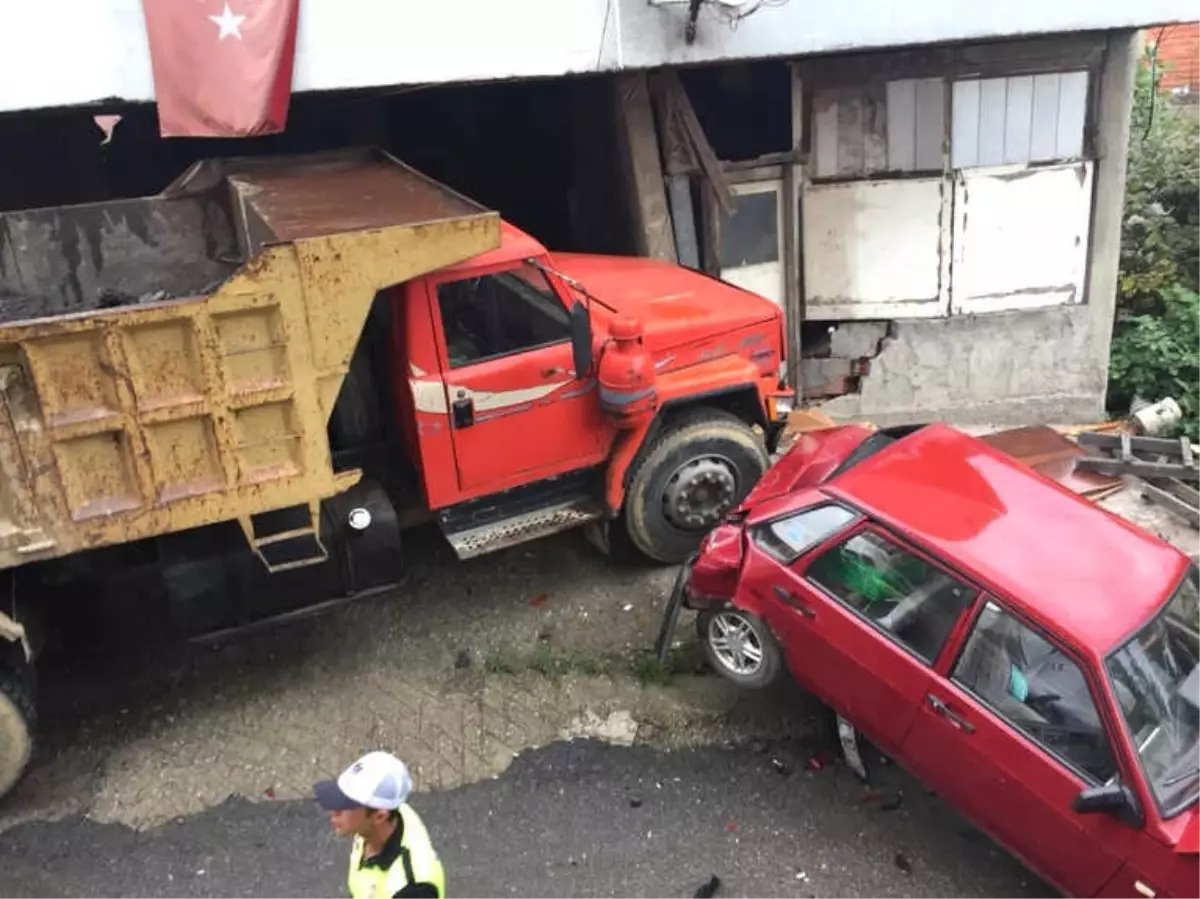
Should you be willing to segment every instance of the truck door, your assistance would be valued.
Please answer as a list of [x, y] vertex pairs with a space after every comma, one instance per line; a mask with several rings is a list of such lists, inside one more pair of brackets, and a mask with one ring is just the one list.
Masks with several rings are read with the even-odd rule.
[[595, 382], [574, 373], [567, 306], [543, 272], [526, 262], [497, 268], [450, 272], [429, 282], [433, 317], [437, 327], [445, 377], [446, 406], [460, 491], [478, 495], [522, 484], [535, 479], [597, 463], [603, 456], [601, 437], [604, 427], [596, 396]]

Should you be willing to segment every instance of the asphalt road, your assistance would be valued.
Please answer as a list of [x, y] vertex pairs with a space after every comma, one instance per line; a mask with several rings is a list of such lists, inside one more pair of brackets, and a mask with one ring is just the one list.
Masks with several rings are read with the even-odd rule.
[[[666, 752], [640, 746], [622, 748], [591, 741], [559, 742], [521, 755], [503, 776], [448, 791], [415, 796], [413, 804], [427, 820], [447, 867], [450, 893], [465, 896], [690, 896], [714, 874], [722, 880], [718, 895], [787, 896], [1008, 896], [1047, 895], [1048, 889], [893, 766], [876, 772], [878, 800], [838, 764], [809, 771], [807, 751], [797, 745], [760, 743]], [[317, 808], [307, 801], [249, 801], [233, 798], [201, 813], [145, 831], [80, 819], [22, 824], [0, 834], [0, 896], [343, 896], [347, 845], [332, 835]], [[886, 803], [903, 791], [899, 809]]]

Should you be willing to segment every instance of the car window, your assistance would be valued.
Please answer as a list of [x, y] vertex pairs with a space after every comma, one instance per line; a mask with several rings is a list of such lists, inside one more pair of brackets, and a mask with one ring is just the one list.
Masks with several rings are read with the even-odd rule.
[[570, 323], [567, 311], [541, 271], [525, 263], [518, 269], [442, 283], [437, 288], [437, 297], [445, 335], [450, 368], [455, 368], [516, 352], [570, 339]]
[[808, 568], [807, 577], [929, 663], [935, 660], [958, 618], [974, 599], [976, 591], [936, 566], [873, 530], [862, 530], [818, 556]]
[[1070, 656], [994, 603], [986, 603], [952, 672], [952, 680], [963, 686], [1014, 727], [1025, 733], [1039, 745], [1097, 782], [1106, 783], [1116, 772], [1111, 746], [1082, 670]]
[[1200, 741], [1200, 573], [1193, 564], [1162, 611], [1108, 658], [1106, 667], [1119, 707], [1137, 751], [1137, 757], [1164, 817], [1172, 817], [1195, 803], [1200, 794], [1200, 766], [1197, 752]]
[[773, 558], [785, 565], [789, 565], [804, 552], [824, 541], [846, 526], [856, 518], [856, 514], [839, 505], [828, 504], [813, 508], [809, 508], [759, 526], [752, 531], [752, 538], [757, 545]]

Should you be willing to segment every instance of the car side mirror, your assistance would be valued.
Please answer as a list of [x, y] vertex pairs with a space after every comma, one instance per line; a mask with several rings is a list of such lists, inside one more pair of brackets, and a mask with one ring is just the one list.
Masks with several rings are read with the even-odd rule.
[[1110, 813], [1131, 826], [1139, 828], [1144, 825], [1144, 816], [1134, 793], [1125, 785], [1117, 781], [1103, 785], [1084, 789], [1075, 798], [1072, 804], [1073, 811], [1082, 814], [1100, 812]]
[[574, 368], [576, 378], [583, 379], [590, 375], [593, 363], [593, 354], [592, 335], [590, 317], [588, 309], [584, 304], [576, 299], [570, 310], [570, 326]]

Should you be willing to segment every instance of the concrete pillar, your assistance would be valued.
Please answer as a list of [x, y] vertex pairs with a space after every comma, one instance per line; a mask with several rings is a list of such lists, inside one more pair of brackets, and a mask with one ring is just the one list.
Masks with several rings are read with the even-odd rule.
[[1099, 82], [1096, 110], [1096, 179], [1089, 262], [1087, 300], [1090, 312], [1091, 343], [1102, 384], [1107, 385], [1110, 351], [1118, 286], [1119, 262], [1134, 82], [1141, 49], [1140, 31], [1119, 31], [1109, 35]]

